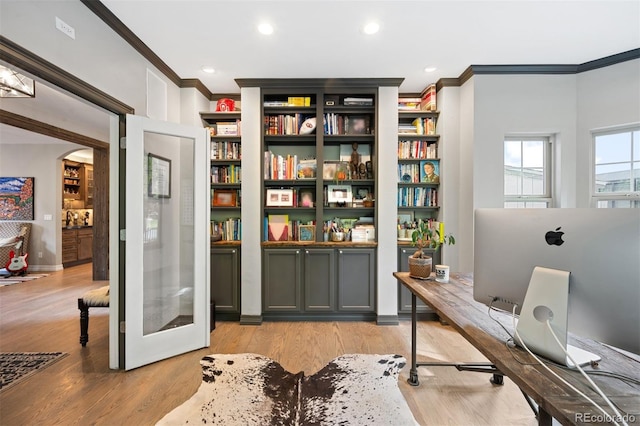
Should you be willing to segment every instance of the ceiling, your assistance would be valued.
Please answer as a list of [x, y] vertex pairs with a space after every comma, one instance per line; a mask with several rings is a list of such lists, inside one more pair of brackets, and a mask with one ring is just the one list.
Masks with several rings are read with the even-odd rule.
[[[101, 0], [111, 11], [173, 70], [182, 78], [199, 78], [212, 93], [238, 93], [235, 78], [404, 78], [400, 92], [417, 92], [441, 78], [456, 78], [470, 65], [579, 64], [640, 47], [640, 1], [578, 1], [529, 0], [475, 1], [446, 0], [401, 1], [235, 0], [134, 0]], [[381, 28], [375, 35], [366, 35], [360, 30], [368, 21], [376, 21]], [[271, 36], [260, 35], [256, 27], [262, 22], [270, 22], [275, 30]], [[211, 75], [202, 71], [202, 66], [211, 66], [217, 71]], [[424, 67], [436, 67], [435, 71], [427, 73]]]

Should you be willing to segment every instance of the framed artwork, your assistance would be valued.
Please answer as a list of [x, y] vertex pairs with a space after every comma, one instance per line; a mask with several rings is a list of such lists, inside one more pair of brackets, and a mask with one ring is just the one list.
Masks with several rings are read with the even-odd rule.
[[34, 220], [34, 177], [0, 177], [0, 220], [14, 220], [19, 221], [30, 220]]
[[156, 198], [171, 198], [171, 160], [149, 153], [148, 156], [148, 196]]
[[217, 207], [237, 207], [237, 191], [235, 190], [216, 189], [213, 194], [212, 201], [212, 206]]
[[331, 203], [339, 203], [352, 202], [352, 189], [351, 185], [327, 185], [327, 201]]
[[354, 198], [358, 200], [362, 200], [366, 198], [369, 193], [373, 194], [371, 187], [365, 186], [367, 187], [354, 187]]
[[439, 166], [439, 160], [426, 160], [424, 161], [420, 161], [420, 181], [423, 183], [439, 183], [439, 173], [440, 175]]
[[369, 117], [367, 116], [350, 116], [347, 129], [347, 134], [370, 134], [370, 130]]
[[315, 241], [315, 225], [300, 225], [299, 228], [299, 241]]
[[314, 207], [314, 197], [315, 193], [314, 189], [309, 188], [299, 189], [298, 194], [299, 198], [298, 203], [298, 207]]
[[267, 189], [266, 192], [265, 204], [269, 207], [277, 206], [286, 207], [293, 207], [295, 203], [293, 189]]

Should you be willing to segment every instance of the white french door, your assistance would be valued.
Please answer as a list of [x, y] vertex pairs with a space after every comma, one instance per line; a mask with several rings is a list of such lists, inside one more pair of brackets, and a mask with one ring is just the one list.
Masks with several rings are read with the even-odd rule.
[[131, 369], [209, 345], [209, 197], [209, 154], [206, 129], [159, 121], [127, 114], [126, 168], [125, 295], [125, 370]]

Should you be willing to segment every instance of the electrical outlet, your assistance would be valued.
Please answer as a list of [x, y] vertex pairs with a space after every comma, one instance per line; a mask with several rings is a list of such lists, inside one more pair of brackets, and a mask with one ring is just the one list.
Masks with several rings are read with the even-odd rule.
[[51, 221], [52, 219], [52, 215], [50, 214], [45, 214], [44, 216], [44, 220], [47, 221]]
[[43, 258], [43, 252], [39, 251], [41, 252], [38, 252], [38, 258]]
[[60, 18], [56, 17], [56, 28], [66, 35], [73, 39], [75, 39], [75, 29], [60, 19]]

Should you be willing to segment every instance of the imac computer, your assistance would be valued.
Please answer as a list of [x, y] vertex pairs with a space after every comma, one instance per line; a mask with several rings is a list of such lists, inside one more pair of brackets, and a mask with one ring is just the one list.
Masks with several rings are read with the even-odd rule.
[[[474, 299], [480, 302], [511, 313], [516, 304], [516, 314], [520, 315], [517, 330], [522, 329], [531, 341], [524, 342], [540, 355], [570, 366], [563, 353], [561, 361], [543, 348], [560, 349], [556, 342], [550, 343], [546, 319], [558, 333], [562, 344], [566, 343], [567, 331], [640, 355], [640, 209], [599, 209], [553, 208], [549, 209], [476, 209], [474, 217]], [[530, 282], [532, 289], [525, 300]]]

